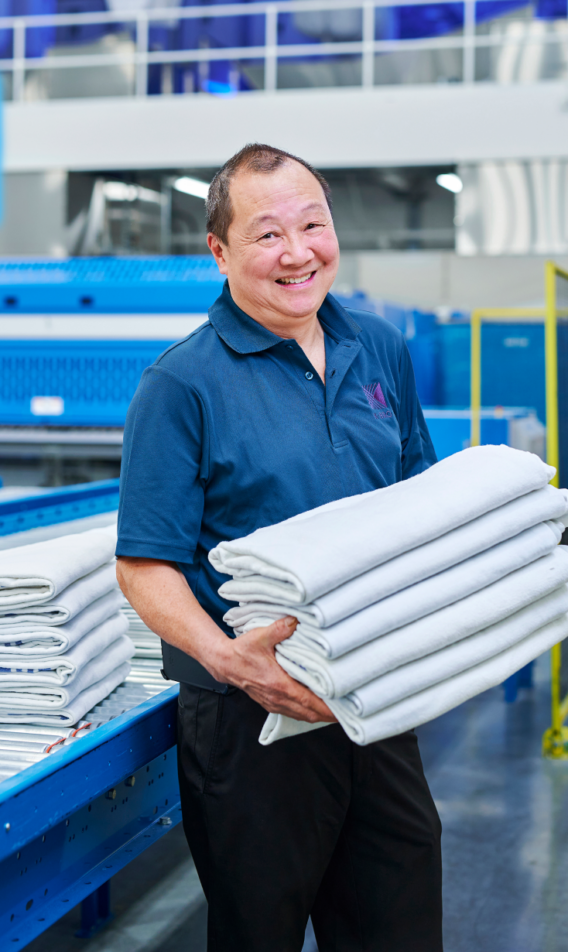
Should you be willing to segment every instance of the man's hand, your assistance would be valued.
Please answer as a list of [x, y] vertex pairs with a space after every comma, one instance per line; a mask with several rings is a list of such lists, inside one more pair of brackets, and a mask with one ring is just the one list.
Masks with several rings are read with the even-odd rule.
[[195, 658], [220, 682], [235, 685], [246, 692], [269, 712], [283, 714], [299, 720], [311, 722], [336, 720], [324, 702], [307, 688], [290, 677], [276, 661], [274, 646], [291, 635], [297, 624], [296, 618], [284, 618], [267, 627], [255, 629], [235, 639], [229, 639], [198, 603], [179, 568], [174, 564], [159, 560], [119, 557], [117, 561], [117, 577], [122, 590], [130, 603], [149, 627], [166, 641]]
[[228, 639], [221, 659], [215, 663], [214, 676], [220, 681], [234, 685], [241, 689], [269, 712], [285, 715], [295, 719], [314, 723], [319, 721], [336, 722], [335, 717], [324, 702], [310, 690], [289, 676], [278, 663], [275, 656], [275, 646], [290, 636], [296, 627], [298, 619], [287, 617], [272, 623], [269, 627], [256, 628], [234, 639]]

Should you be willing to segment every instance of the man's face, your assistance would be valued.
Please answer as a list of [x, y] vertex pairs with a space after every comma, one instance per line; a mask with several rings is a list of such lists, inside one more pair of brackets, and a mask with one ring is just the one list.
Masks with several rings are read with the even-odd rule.
[[316, 178], [301, 164], [290, 161], [272, 173], [237, 173], [230, 186], [233, 220], [228, 231], [228, 242], [226, 246], [209, 234], [209, 245], [223, 274], [227, 275], [233, 299], [245, 312], [261, 323], [271, 324], [315, 315], [333, 283], [339, 263], [339, 249], [330, 212], [322, 189]]

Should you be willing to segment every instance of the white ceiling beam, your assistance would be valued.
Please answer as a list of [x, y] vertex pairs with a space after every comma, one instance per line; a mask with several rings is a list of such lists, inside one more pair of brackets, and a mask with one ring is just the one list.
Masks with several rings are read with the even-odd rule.
[[265, 141], [301, 155], [320, 168], [432, 164], [568, 156], [568, 87], [560, 81], [529, 85], [461, 84], [385, 87], [370, 89], [292, 90], [269, 94], [257, 91], [226, 99], [203, 94], [122, 98], [60, 100], [5, 104], [5, 170], [9, 172], [52, 169], [85, 170], [204, 167], [219, 165], [248, 141]]

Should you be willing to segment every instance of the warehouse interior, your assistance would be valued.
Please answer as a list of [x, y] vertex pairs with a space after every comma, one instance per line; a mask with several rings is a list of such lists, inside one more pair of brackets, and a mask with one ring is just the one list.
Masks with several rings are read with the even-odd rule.
[[[61, 540], [99, 531], [100, 555], [82, 571], [108, 578], [94, 597], [109, 603], [98, 621], [116, 658], [104, 693], [92, 674], [88, 707], [73, 707], [73, 690], [57, 689], [70, 710], [56, 722], [29, 712], [13, 722], [2, 714], [2, 684], [17, 668], [0, 665], [0, 948], [26, 948], [33, 952], [207, 952], [207, 902], [183, 832], [176, 764], [177, 683], [162, 676], [161, 641], [108, 579], [114, 552], [109, 533], [116, 521], [126, 416], [143, 372], [169, 347], [203, 326], [224, 282], [207, 245], [205, 202], [215, 173], [247, 142], [264, 142], [303, 158], [323, 174], [333, 193], [333, 219], [341, 256], [331, 293], [338, 302], [397, 328], [408, 348], [426, 424], [439, 462], [480, 444], [530, 452], [555, 467], [560, 489], [568, 484], [568, 8], [565, 0], [417, 0], [394, 6], [391, 0], [201, 0], [5, 0], [0, 27], [2, 87], [2, 217], [0, 223], [0, 564], [37, 542], [57, 555]], [[554, 646], [485, 690], [416, 726], [425, 772], [442, 824], [445, 952], [562, 952], [567, 948], [568, 649]], [[302, 952], [319, 952], [310, 920]]]

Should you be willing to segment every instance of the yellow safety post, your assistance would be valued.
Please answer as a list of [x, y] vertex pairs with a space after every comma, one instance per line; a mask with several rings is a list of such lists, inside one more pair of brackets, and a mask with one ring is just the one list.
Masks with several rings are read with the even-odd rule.
[[[547, 462], [556, 468], [556, 474], [552, 482], [555, 486], [559, 485], [559, 425], [558, 402], [557, 324], [558, 314], [556, 287], [557, 275], [568, 281], [568, 273], [559, 268], [552, 261], [545, 264], [545, 299], [546, 303], [545, 324], [546, 396], [547, 436]], [[568, 759], [568, 728], [563, 725], [568, 713], [568, 697], [561, 698], [561, 680], [562, 648], [559, 643], [551, 649], [551, 726], [543, 734], [543, 755], [555, 759]], [[566, 316], [563, 309], [562, 316]]]
[[[473, 447], [481, 443], [481, 417], [482, 377], [481, 366], [482, 344], [482, 325], [486, 322], [527, 322], [544, 321], [545, 337], [545, 371], [547, 450], [547, 462], [557, 470], [552, 483], [559, 486], [559, 451], [557, 321], [559, 316], [568, 318], [568, 307], [558, 308], [556, 285], [558, 276], [568, 281], [568, 274], [552, 262], [547, 262], [545, 268], [545, 308], [486, 308], [473, 310], [471, 317], [471, 432], [470, 443]], [[551, 726], [545, 733], [543, 739], [543, 754], [554, 759], [568, 759], [568, 727], [563, 726], [568, 714], [568, 696], [561, 698], [561, 666], [562, 662], [561, 645], [555, 645], [551, 651]]]
[[554, 262], [547, 262], [545, 266], [545, 299], [546, 303], [545, 316], [545, 358], [546, 392], [547, 462], [556, 468], [557, 472], [551, 483], [559, 487], [559, 441], [558, 418], [558, 380], [557, 347], [556, 275], [558, 270]]
[[480, 419], [481, 403], [481, 324], [483, 312], [478, 309], [472, 312], [471, 317], [471, 425], [470, 446], [479, 446], [481, 441], [481, 423]]

